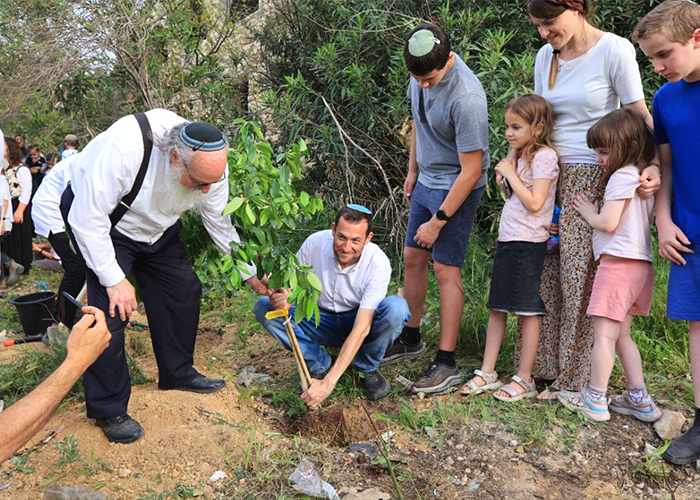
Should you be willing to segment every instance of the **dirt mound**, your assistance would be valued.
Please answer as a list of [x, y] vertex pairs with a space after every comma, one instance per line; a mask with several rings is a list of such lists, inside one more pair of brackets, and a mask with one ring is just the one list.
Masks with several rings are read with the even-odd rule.
[[[130, 446], [109, 443], [99, 428], [87, 418], [83, 404], [70, 405], [57, 413], [37, 438], [62, 427], [60, 433], [38, 453], [33, 454], [25, 466], [36, 469], [32, 474], [24, 474], [14, 471], [7, 481], [12, 485], [0, 494], [0, 498], [35, 499], [49, 480], [58, 479], [62, 483], [92, 487], [105, 483], [105, 493], [114, 498], [134, 498], [150, 488], [159, 490], [173, 488], [180, 483], [205, 484], [214, 472], [225, 467], [227, 460], [237, 461], [249, 442], [244, 430], [253, 417], [249, 409], [243, 409], [234, 403], [238, 398], [237, 390], [230, 385], [218, 393], [205, 395], [176, 391], [159, 391], [154, 383], [134, 388], [129, 408], [130, 414], [140, 422], [146, 431], [145, 437]], [[71, 454], [54, 449], [55, 443], [66, 443], [66, 437], [73, 437], [77, 445], [77, 454], [81, 457], [65, 465], [58, 465], [61, 458]], [[84, 473], [89, 469], [82, 460], [87, 462], [97, 471]], [[6, 463], [2, 470], [10, 470], [11, 466]]]

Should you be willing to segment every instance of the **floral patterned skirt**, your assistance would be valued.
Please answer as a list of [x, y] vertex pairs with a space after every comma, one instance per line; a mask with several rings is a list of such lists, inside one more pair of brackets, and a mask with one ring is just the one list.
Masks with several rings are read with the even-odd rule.
[[[594, 339], [592, 317], [586, 315], [596, 269], [592, 248], [592, 229], [571, 205], [577, 193], [584, 193], [592, 199], [602, 200], [604, 191], [598, 186], [603, 169], [599, 165], [579, 163], [562, 164], [557, 190], [557, 202], [561, 209], [559, 226], [560, 248], [559, 253], [547, 255], [541, 280], [540, 294], [549, 315], [540, 318], [540, 338], [533, 373], [534, 377], [554, 381], [551, 386], [552, 390], [578, 390], [589, 383], [591, 356]], [[521, 328], [519, 322], [516, 345], [515, 360], [516, 372], [520, 361], [520, 353], [522, 345]]]

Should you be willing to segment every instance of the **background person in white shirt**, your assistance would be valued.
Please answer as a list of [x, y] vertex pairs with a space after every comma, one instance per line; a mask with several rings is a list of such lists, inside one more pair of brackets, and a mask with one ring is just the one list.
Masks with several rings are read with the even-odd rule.
[[63, 148], [61, 152], [61, 159], [64, 160], [78, 153], [79, 140], [74, 134], [69, 134], [65, 136], [63, 143]]
[[[364, 374], [365, 393], [368, 399], [377, 400], [387, 395], [392, 387], [378, 370], [386, 350], [400, 334], [410, 314], [406, 301], [400, 296], [386, 297], [391, 271], [390, 261], [380, 248], [370, 241], [372, 237], [372, 215], [368, 209], [359, 205], [349, 205], [340, 209], [330, 230], [315, 233], [308, 237], [297, 254], [300, 264], [312, 266], [312, 271], [321, 281], [323, 289], [318, 302], [320, 313], [320, 325], [306, 319], [297, 324], [292, 322], [299, 346], [313, 379], [310, 388], [300, 396], [312, 408], [319, 406], [330, 394], [347, 367], [353, 362], [356, 369]], [[287, 307], [288, 290], [283, 290], [268, 297], [261, 297], [256, 303], [254, 310], [256, 318], [286, 349], [290, 350], [289, 341], [281, 318], [267, 320], [264, 315], [269, 311]], [[323, 345], [341, 348], [334, 364]], [[288, 314], [293, 318], [294, 310], [293, 305]]]
[[[124, 350], [124, 328], [128, 317], [137, 306], [134, 288], [127, 278], [133, 271], [146, 307], [154, 350], [159, 370], [158, 388], [208, 393], [220, 390], [225, 384], [224, 380], [207, 378], [193, 368], [193, 355], [199, 319], [201, 284], [193, 270], [179, 236], [181, 213], [197, 208], [208, 232], [222, 253], [231, 252], [230, 241], [241, 241], [228, 216], [221, 215], [229, 196], [226, 142], [220, 131], [208, 124], [188, 121], [169, 111], [156, 109], [145, 113], [146, 121], [143, 131], [138, 121], [144, 114], [125, 116], [90, 142], [75, 159], [70, 170], [71, 183], [62, 195], [61, 209], [68, 231], [85, 262], [89, 304], [105, 311], [112, 339], [108, 348], [84, 375], [87, 416], [95, 419], [111, 442], [130, 443], [142, 436], [145, 430], [126, 413], [131, 387]], [[138, 193], [120, 219], [110, 218], [135, 186], [143, 162], [148, 166]], [[268, 294], [268, 287], [255, 278], [255, 268], [243, 277], [258, 293]]]
[[59, 287], [58, 296], [52, 313], [56, 321], [60, 321], [69, 328], [73, 326], [77, 308], [62, 295], [64, 291], [76, 298], [85, 283], [85, 271], [84, 262], [71, 248], [69, 239], [65, 231], [65, 226], [60, 210], [60, 199], [70, 180], [70, 170], [78, 156], [74, 155], [59, 163], [48, 172], [32, 199], [32, 217], [36, 234], [48, 239], [52, 247], [61, 260], [62, 265], [65, 272]]

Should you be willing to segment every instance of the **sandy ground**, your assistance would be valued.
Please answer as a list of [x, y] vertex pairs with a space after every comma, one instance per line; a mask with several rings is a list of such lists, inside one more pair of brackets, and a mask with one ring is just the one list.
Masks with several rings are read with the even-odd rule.
[[[34, 471], [23, 473], [8, 462], [0, 465], [0, 486], [10, 485], [0, 492], [0, 499], [40, 499], [48, 483], [88, 486], [114, 499], [162, 498], [272, 498], [296, 496], [286, 480], [302, 456], [310, 456], [323, 476], [337, 489], [351, 486], [360, 490], [375, 487], [396, 499], [388, 470], [345, 448], [344, 442], [371, 441], [375, 433], [358, 400], [341, 403], [343, 439], [331, 439], [332, 431], [316, 432], [315, 437], [300, 437], [294, 434], [315, 424], [286, 417], [286, 405], [276, 409], [261, 391], [241, 389], [233, 382], [242, 366], [251, 365], [274, 376], [273, 381], [285, 377], [293, 381], [293, 359], [262, 334], [251, 335], [245, 349], [231, 348], [240, 342], [233, 328], [203, 327], [197, 348], [196, 365], [204, 374], [227, 377], [228, 386], [217, 394], [204, 395], [175, 391], [159, 391], [154, 382], [134, 387], [128, 411], [146, 428], [146, 437], [131, 445], [109, 444], [99, 428], [86, 417], [83, 403], [68, 403], [61, 408], [30, 444], [57, 429], [57, 437], [31, 454], [25, 465]], [[546, 446], [526, 444], [503, 423], [475, 418], [439, 429], [440, 439], [430, 439], [423, 430], [410, 431], [394, 424], [391, 453], [400, 474], [405, 498], [670, 498], [672, 489], [677, 499], [700, 498], [700, 476], [694, 467], [668, 467], [667, 488], [634, 470], [643, 460], [638, 458], [646, 443], [660, 444], [650, 426], [617, 418], [607, 426], [581, 427], [573, 440], [564, 441], [557, 428], [542, 430], [548, 435]], [[380, 432], [385, 432], [389, 425], [376, 414], [398, 412], [398, 399], [366, 404]], [[448, 395], [422, 400], [405, 398], [416, 411], [428, 410], [460, 396]], [[67, 455], [54, 447], [72, 437], [77, 444], [79, 460], [63, 465], [57, 462]], [[147, 352], [136, 359], [147, 376], [156, 377], [153, 354]], [[8, 362], [18, 350], [0, 352], [0, 363]], [[207, 482], [220, 469], [229, 477], [214, 483]], [[150, 349], [146, 331], [129, 335], [141, 338]], [[412, 472], [412, 480], [407, 478], [406, 469]], [[43, 348], [31, 345], [21, 349]]]

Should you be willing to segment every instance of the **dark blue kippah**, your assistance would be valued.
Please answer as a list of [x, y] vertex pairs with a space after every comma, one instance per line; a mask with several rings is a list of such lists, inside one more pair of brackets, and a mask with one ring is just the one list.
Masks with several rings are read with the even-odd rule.
[[196, 151], [204, 151], [208, 152], [222, 150], [226, 145], [223, 135], [217, 128], [207, 123], [201, 122], [192, 122], [180, 130], [180, 137], [184, 144]]

